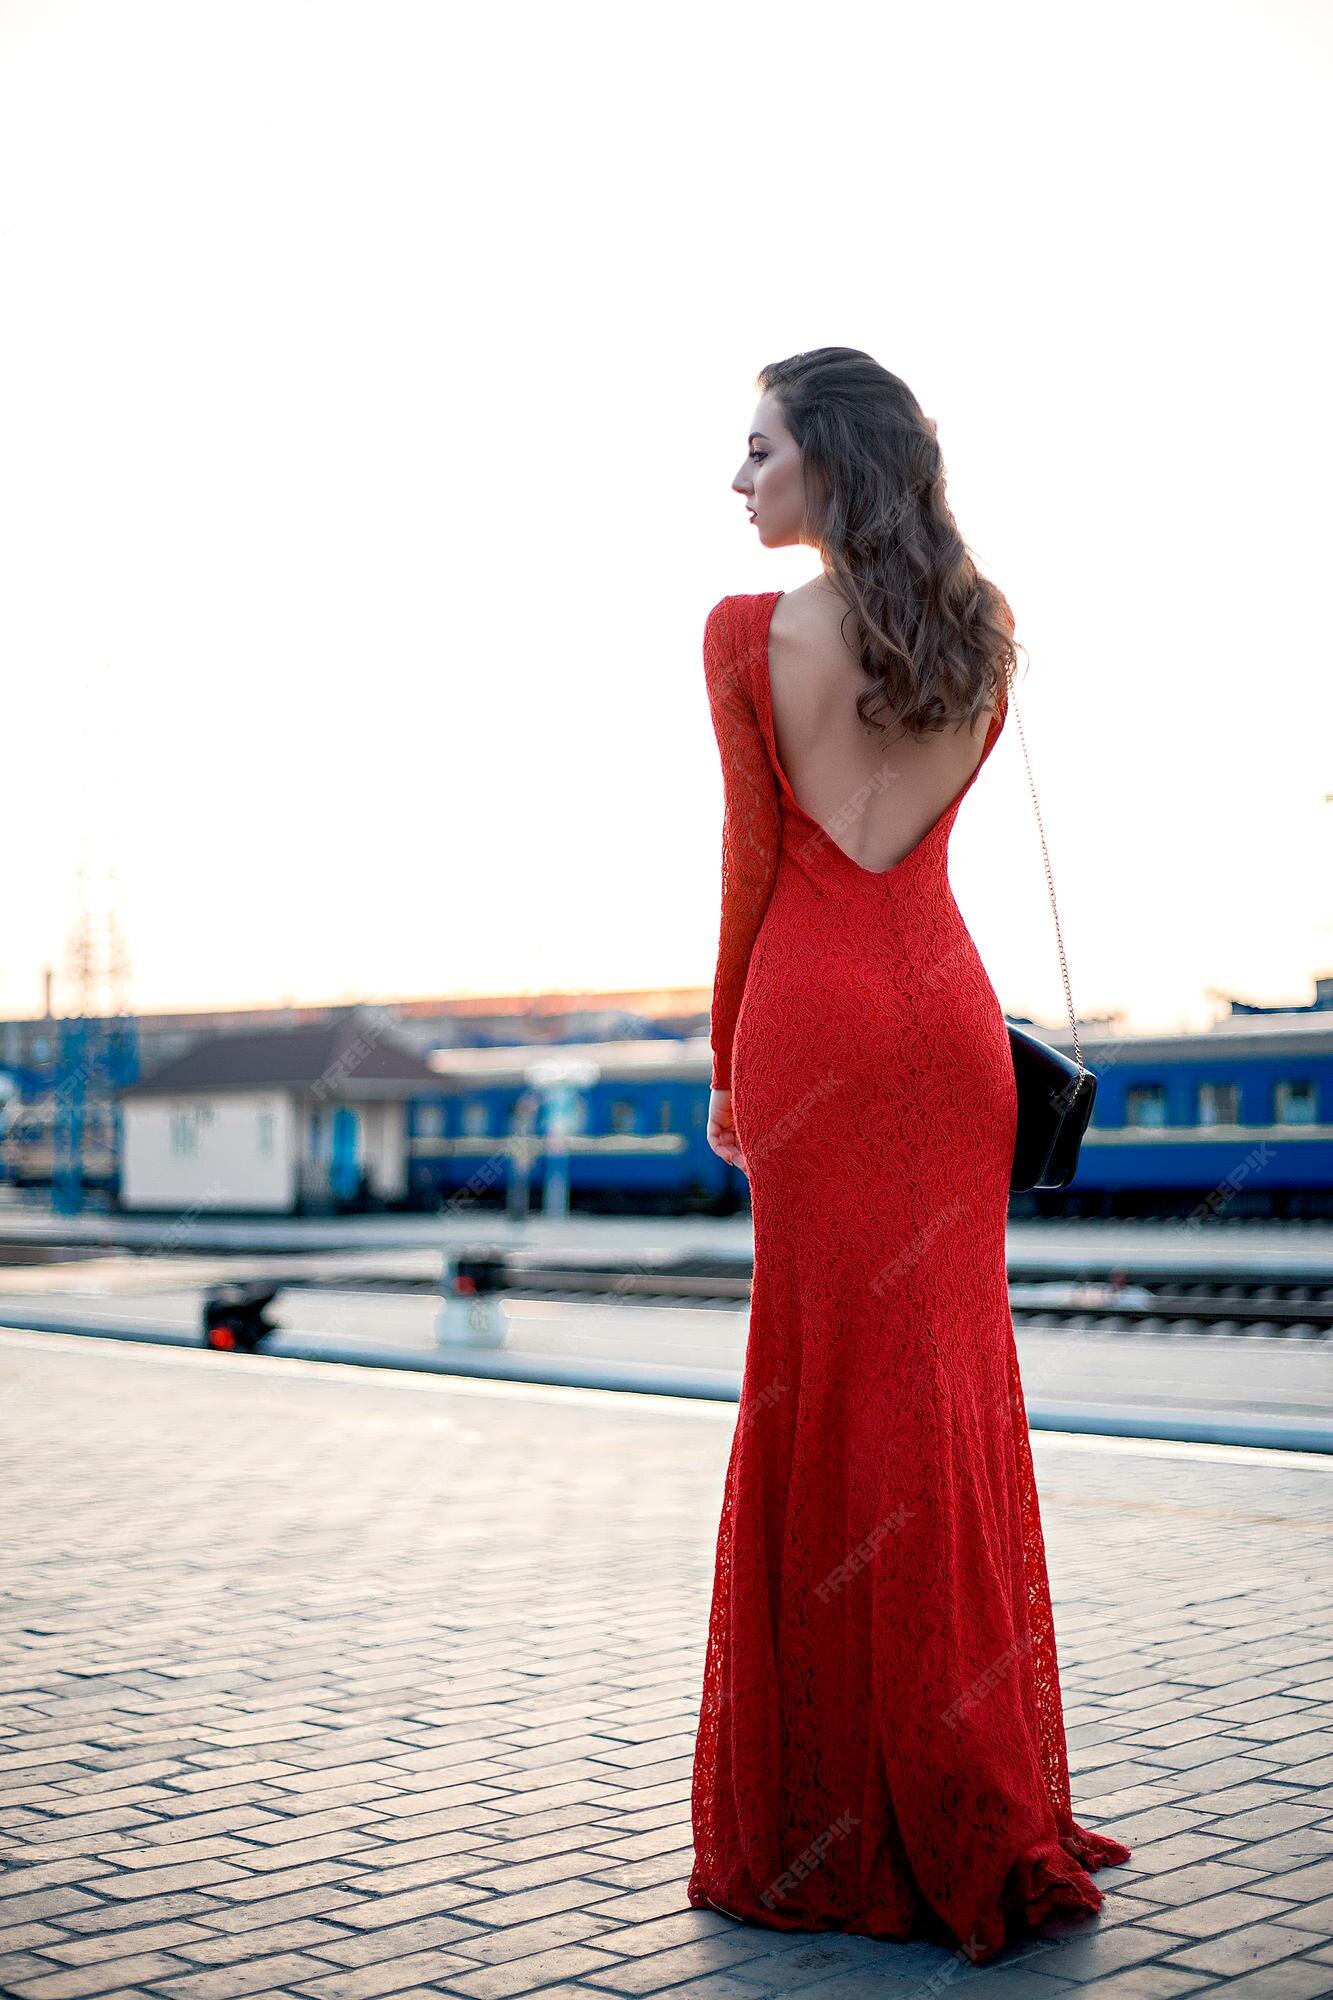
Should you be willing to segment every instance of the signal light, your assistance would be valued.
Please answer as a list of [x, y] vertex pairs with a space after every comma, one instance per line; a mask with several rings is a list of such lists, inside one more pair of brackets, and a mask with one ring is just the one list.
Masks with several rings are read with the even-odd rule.
[[262, 1341], [277, 1329], [277, 1322], [268, 1317], [264, 1309], [275, 1298], [280, 1287], [260, 1281], [229, 1283], [216, 1287], [205, 1296], [202, 1320], [204, 1345], [216, 1351], [255, 1352]]
[[507, 1256], [503, 1253], [489, 1253], [483, 1250], [444, 1256], [441, 1286], [443, 1303], [437, 1316], [437, 1340], [442, 1346], [504, 1347], [508, 1330], [503, 1298], [507, 1277]]

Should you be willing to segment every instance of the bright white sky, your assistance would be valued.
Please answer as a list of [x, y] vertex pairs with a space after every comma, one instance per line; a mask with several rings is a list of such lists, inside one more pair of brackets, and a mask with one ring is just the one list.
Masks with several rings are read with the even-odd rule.
[[[64, 965], [80, 853], [91, 860], [94, 902], [114, 896], [141, 1009], [446, 993], [710, 983], [716, 946], [721, 788], [699, 657], [705, 612], [722, 594], [795, 586], [818, 569], [811, 550], [764, 551], [732, 491], [764, 362], [828, 342], [863, 347], [906, 379], [937, 424], [962, 535], [1013, 602], [1032, 668], [1017, 690], [1047, 828], [1076, 1003], [1142, 1028], [1210, 1020], [1210, 989], [1302, 1003], [1333, 954], [1333, 701], [1326, 619], [1333, 419], [1324, 310], [1333, 11], [1319, 0], [1051, 5], [541, 5], [9, 2], [0, 8], [0, 503], [7, 847], [0, 1013], [40, 1012], [42, 967]], [[1018, 731], [1012, 720], [953, 832], [953, 884], [1006, 1011], [1059, 1021], [1064, 994]]]

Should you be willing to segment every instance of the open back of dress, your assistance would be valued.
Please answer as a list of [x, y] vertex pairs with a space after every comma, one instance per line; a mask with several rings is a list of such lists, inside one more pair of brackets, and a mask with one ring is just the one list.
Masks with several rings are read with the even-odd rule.
[[[775, 767], [808, 823], [819, 826], [865, 872], [886, 872], [907, 854], [958, 796], [988, 750], [987, 722], [911, 739], [895, 724], [886, 729], [861, 722], [855, 700], [870, 685], [861, 665], [836, 637], [812, 646], [790, 637], [779, 644], [775, 630], [784, 593], [774, 594], [763, 661], [756, 664], [756, 675], [763, 678]], [[778, 676], [782, 652], [789, 654], [785, 681]]]

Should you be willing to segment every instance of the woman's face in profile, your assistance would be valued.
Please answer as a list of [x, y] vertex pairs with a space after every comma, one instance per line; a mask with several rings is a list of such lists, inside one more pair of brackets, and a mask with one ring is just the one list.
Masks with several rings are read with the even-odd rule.
[[731, 486], [744, 497], [752, 512], [758, 537], [766, 547], [788, 546], [802, 540], [804, 498], [800, 450], [783, 421], [780, 406], [771, 395], [763, 396], [752, 417], [747, 456]]

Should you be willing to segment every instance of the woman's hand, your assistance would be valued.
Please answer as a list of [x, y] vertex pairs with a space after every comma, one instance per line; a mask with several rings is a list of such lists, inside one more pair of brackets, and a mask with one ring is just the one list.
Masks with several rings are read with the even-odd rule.
[[747, 1171], [736, 1135], [732, 1114], [732, 1093], [730, 1089], [712, 1089], [710, 1093], [707, 1132], [708, 1142], [712, 1150], [728, 1163]]

